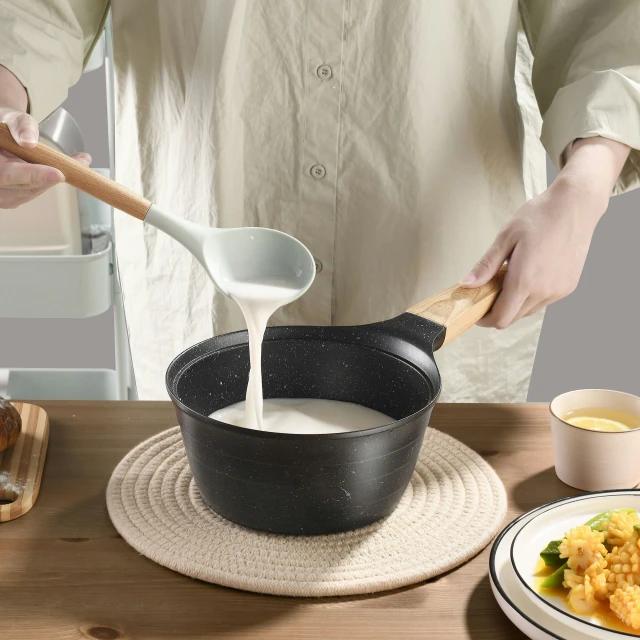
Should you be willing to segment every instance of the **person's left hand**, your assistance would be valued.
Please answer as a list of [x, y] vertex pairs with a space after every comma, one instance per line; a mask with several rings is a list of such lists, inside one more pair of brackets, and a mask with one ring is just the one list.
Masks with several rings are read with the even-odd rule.
[[477, 325], [502, 329], [552, 303], [570, 294], [577, 287], [596, 225], [606, 209], [612, 189], [629, 152], [629, 146], [601, 138], [590, 138], [576, 142], [571, 158], [556, 180], [546, 191], [524, 204], [512, 219], [499, 234], [489, 249], [472, 270], [460, 283], [470, 288], [481, 286], [490, 280], [507, 259], [508, 266], [502, 290], [489, 313]]

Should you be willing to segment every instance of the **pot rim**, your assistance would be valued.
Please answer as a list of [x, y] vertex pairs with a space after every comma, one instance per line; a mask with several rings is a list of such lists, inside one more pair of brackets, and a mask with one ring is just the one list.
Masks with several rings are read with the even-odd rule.
[[[169, 365], [165, 377], [165, 385], [171, 400], [176, 407], [188, 415], [206, 424], [237, 434], [242, 434], [248, 437], [255, 437], [271, 439], [292, 440], [302, 439], [317, 440], [348, 439], [377, 434], [403, 426], [414, 421], [434, 407], [441, 393], [441, 380], [438, 375], [439, 385], [432, 399], [419, 410], [410, 415], [385, 425], [354, 431], [323, 434], [297, 434], [257, 430], [240, 427], [219, 421], [199, 413], [192, 409], [180, 400], [173, 391], [173, 384], [186, 369], [202, 358], [215, 352], [239, 347], [239, 344], [220, 347], [192, 359], [184, 365], [169, 380], [169, 374], [176, 361], [192, 349], [212, 340], [212, 338], [208, 338], [189, 347], [176, 356]], [[224, 334], [215, 337], [228, 336], [241, 333], [246, 333], [246, 330]], [[387, 351], [380, 349], [378, 350], [398, 358], [398, 356]], [[422, 372], [419, 373], [431, 384], [431, 380]], [[406, 365], [417, 369], [413, 364], [405, 360]]]

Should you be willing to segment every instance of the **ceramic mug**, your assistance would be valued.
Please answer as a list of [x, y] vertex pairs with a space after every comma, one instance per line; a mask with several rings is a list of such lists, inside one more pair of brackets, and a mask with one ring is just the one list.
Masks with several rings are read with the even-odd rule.
[[571, 487], [587, 491], [592, 491], [634, 488], [640, 483], [640, 428], [627, 431], [613, 432], [604, 432], [589, 430], [571, 425], [563, 419], [568, 413], [582, 409], [595, 408], [615, 409], [640, 417], [640, 397], [617, 391], [597, 389], [570, 391], [557, 397], [550, 403], [551, 422], [556, 474], [560, 480]]

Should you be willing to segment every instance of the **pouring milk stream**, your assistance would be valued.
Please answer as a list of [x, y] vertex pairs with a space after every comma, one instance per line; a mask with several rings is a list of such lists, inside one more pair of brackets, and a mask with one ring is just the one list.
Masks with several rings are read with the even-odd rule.
[[239, 306], [244, 316], [248, 331], [250, 358], [250, 372], [245, 403], [241, 402], [216, 411], [210, 417], [225, 423], [252, 429], [307, 434], [333, 433], [358, 430], [389, 424], [393, 419], [370, 408], [346, 402], [318, 399], [273, 399], [263, 400], [261, 357], [262, 343], [268, 320], [278, 308], [299, 298], [299, 289], [291, 287], [287, 279], [265, 278], [251, 281], [233, 281], [226, 284], [227, 293]]
[[253, 282], [232, 282], [227, 285], [228, 294], [239, 306], [246, 321], [249, 338], [250, 362], [250, 371], [246, 399], [246, 407], [243, 426], [254, 429], [263, 429], [263, 401], [261, 355], [263, 337], [269, 319], [277, 309], [294, 300], [298, 297], [300, 291], [287, 286], [287, 280], [275, 279], [269, 279], [257, 280]]

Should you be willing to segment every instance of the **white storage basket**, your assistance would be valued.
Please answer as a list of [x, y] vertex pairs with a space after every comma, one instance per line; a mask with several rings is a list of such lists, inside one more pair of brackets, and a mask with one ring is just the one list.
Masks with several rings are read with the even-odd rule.
[[[106, 312], [111, 305], [113, 292], [112, 273], [112, 251], [110, 243], [106, 249], [98, 253], [83, 255], [0, 255], [0, 318], [87, 318]], [[80, 192], [78, 199], [83, 214], [94, 224], [110, 227], [112, 212], [111, 206]], [[99, 169], [102, 174], [109, 175], [109, 169]]]

